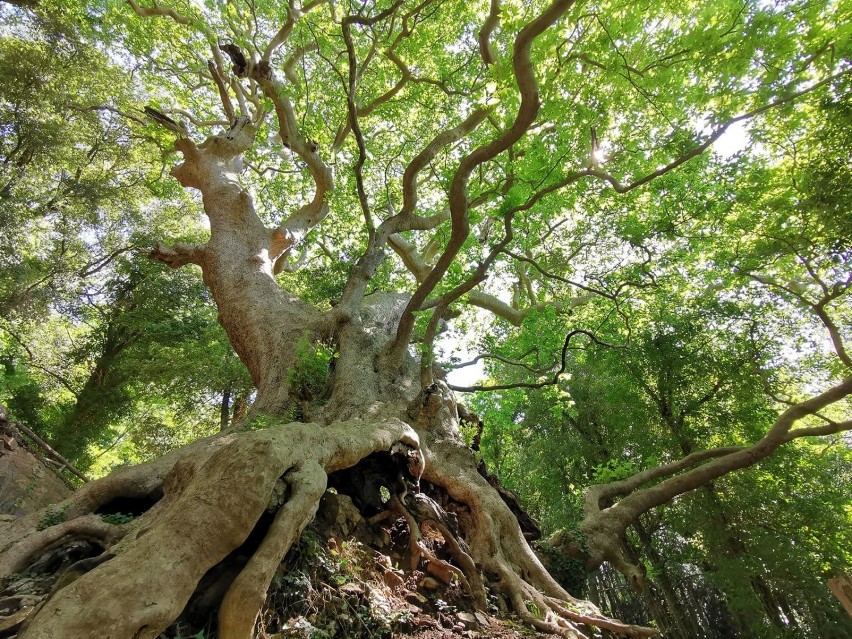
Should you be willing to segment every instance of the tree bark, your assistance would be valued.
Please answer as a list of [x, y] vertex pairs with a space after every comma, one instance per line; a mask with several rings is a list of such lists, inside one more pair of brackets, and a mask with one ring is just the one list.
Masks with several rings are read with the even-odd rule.
[[[466, 507], [460, 522], [469, 556], [455, 545], [459, 568], [479, 605], [485, 607], [485, 583], [502, 593], [521, 618], [540, 629], [564, 637], [580, 637], [579, 625], [594, 625], [630, 636], [652, 636], [656, 631], [606, 619], [593, 605], [574, 599], [552, 579], [529, 547], [513, 513], [477, 470], [475, 457], [458, 436], [458, 414], [452, 393], [441, 381], [421, 390], [418, 366], [406, 352], [389, 367], [385, 354], [410, 301], [405, 295], [374, 294], [342, 312], [322, 312], [280, 288], [274, 277], [274, 265], [291, 241], [280, 229], [268, 230], [255, 213], [252, 199], [236, 178], [237, 159], [254, 141], [254, 125], [238, 118], [231, 130], [197, 145], [185, 137], [176, 143], [185, 160], [171, 172], [184, 186], [199, 189], [212, 232], [206, 246], [156, 246], [151, 256], [175, 267], [197, 263], [216, 303], [221, 324], [257, 387], [257, 397], [241, 427], [232, 427], [147, 464], [115, 472], [107, 478], [87, 484], [61, 506], [65, 520], [38, 531], [39, 514], [11, 523], [0, 560], [0, 577], [24, 569], [45, 550], [83, 536], [115, 555], [50, 597], [30, 618], [21, 639], [109, 637], [142, 639], [157, 637], [182, 611], [204, 573], [242, 545], [268, 507], [278, 511], [261, 544], [227, 592], [220, 608], [218, 630], [222, 639], [249, 639], [274, 570], [315, 512], [330, 473], [353, 466], [375, 451], [405, 454], [412, 482], [423, 478]], [[328, 402], [305, 405], [302, 424], [286, 419], [295, 400], [291, 385], [300, 354], [321, 339], [336, 346]], [[131, 523], [109, 525], [95, 514], [117, 498], [147, 500], [153, 505]], [[271, 503], [277, 483], [287, 497], [283, 504]]]

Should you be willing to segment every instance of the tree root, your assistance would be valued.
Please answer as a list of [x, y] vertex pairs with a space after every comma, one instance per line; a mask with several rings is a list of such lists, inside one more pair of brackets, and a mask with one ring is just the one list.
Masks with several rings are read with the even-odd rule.
[[305, 526], [313, 519], [326, 486], [327, 475], [321, 466], [313, 462], [306, 462], [300, 467], [289, 472], [286, 477], [292, 492], [289, 499], [279, 510], [261, 546], [235, 580], [223, 600], [219, 615], [218, 636], [222, 639], [238, 639], [251, 636], [259, 613], [265, 601], [268, 588], [275, 571], [284, 555], [298, 538]]
[[[166, 502], [170, 494], [177, 494], [193, 474], [195, 467], [202, 465], [214, 451], [228, 442], [223, 438], [214, 436], [202, 439], [167, 454], [151, 462], [118, 469], [102, 480], [87, 482], [67, 499], [53, 507], [63, 513], [65, 521], [69, 522], [92, 513], [117, 498], [128, 498], [143, 499], [166, 492]], [[37, 511], [26, 516], [18, 518], [9, 523], [4, 532], [3, 544], [0, 548], [0, 554], [4, 554], [14, 546], [35, 534], [46, 511]], [[163, 503], [157, 503], [150, 511], [136, 520], [137, 526], [154, 517]], [[0, 579], [10, 573], [0, 567]], [[40, 548], [33, 546], [33, 552], [39, 552]]]
[[629, 624], [627, 624], [598, 615], [592, 614], [586, 614], [571, 610], [565, 607], [564, 602], [551, 598], [547, 598], [549, 604], [561, 615], [579, 623], [604, 629], [629, 637], [651, 637], [660, 633], [657, 629]]
[[[539, 630], [570, 639], [576, 639], [587, 637], [573, 623], [559, 616], [555, 609], [547, 603], [544, 595], [524, 581], [506, 565], [500, 565], [498, 573], [501, 579], [496, 585], [509, 599], [515, 612], [521, 619]], [[536, 614], [530, 611], [531, 606]]]
[[473, 597], [478, 609], [487, 610], [487, 602], [485, 588], [473, 561], [461, 548], [450, 531], [435, 518], [424, 520], [436, 525], [450, 548], [457, 562], [461, 559], [463, 567], [460, 568], [438, 558], [422, 541], [422, 535], [418, 521], [403, 504], [397, 495], [393, 495], [390, 500], [390, 510], [404, 518], [409, 526], [409, 542], [412, 569], [416, 568], [422, 555], [432, 564], [439, 566], [444, 572], [455, 574], [464, 589]]
[[[277, 515], [260, 548], [231, 587], [222, 610], [223, 636], [229, 639], [249, 639], [273, 569], [313, 515], [325, 487], [325, 474], [349, 467], [375, 451], [388, 451], [395, 445], [416, 449], [420, 447], [415, 431], [399, 420], [377, 423], [343, 422], [327, 427], [315, 424], [290, 424], [257, 431], [225, 435], [188, 448], [189, 452], [171, 456], [171, 468], [165, 471], [163, 459], [136, 468], [132, 483], [121, 473], [87, 485], [102, 495], [114, 495], [113, 481], [138, 492], [143, 485], [150, 492], [152, 482], [161, 486], [165, 496], [156, 506], [129, 525], [123, 538], [111, 548], [115, 556], [55, 593], [31, 619], [22, 639], [80, 639], [96, 636], [142, 639], [153, 639], [181, 614], [201, 578], [245, 541], [267, 507], [277, 480], [284, 475], [292, 490], [289, 498]], [[111, 533], [115, 528], [90, 515], [34, 534], [35, 520], [30, 521], [32, 542], [22, 533], [3, 558], [9, 566], [19, 566], [46, 544], [85, 524], [86, 529]], [[103, 502], [86, 493], [68, 500], [76, 510], [84, 503]]]
[[[442, 510], [424, 495], [392, 496], [390, 509], [409, 523], [413, 561], [423, 556], [445, 574], [454, 573], [480, 609], [487, 608], [485, 575], [494, 576], [490, 584], [503, 594], [522, 620], [542, 631], [576, 639], [586, 636], [580, 626], [595, 626], [633, 637], [650, 637], [657, 631], [607, 619], [592, 604], [575, 600], [555, 582], [529, 547], [513, 513], [478, 471], [470, 451], [453, 438], [439, 439], [433, 434], [418, 435], [407, 423], [392, 419], [384, 422], [341, 421], [325, 427], [315, 424], [289, 424], [256, 431], [226, 434], [200, 441], [152, 463], [127, 469], [84, 486], [62, 506], [74, 519], [37, 531], [40, 513], [18, 520], [10, 543], [0, 557], [0, 577], [26, 568], [40, 553], [78, 538], [93, 540], [116, 555], [55, 592], [30, 619], [20, 639], [81, 639], [93, 636], [154, 639], [182, 613], [202, 577], [244, 543], [268, 507], [280, 478], [290, 489], [259, 546], [225, 594], [219, 612], [219, 635], [224, 639], [250, 639], [275, 569], [307, 524], [313, 519], [330, 473], [354, 466], [374, 452], [409, 453], [409, 470], [417, 477], [425, 466], [423, 479], [441, 488], [465, 510], [458, 513], [463, 538], [454, 533]], [[155, 494], [163, 497], [136, 520], [120, 526], [108, 524], [92, 511], [120, 497], [149, 498]], [[456, 566], [440, 559], [422, 542], [420, 527], [426, 521], [441, 533]], [[420, 437], [432, 440], [421, 448]]]
[[443, 523], [436, 519], [428, 520], [435, 525], [448, 544], [450, 553], [455, 561], [461, 566], [461, 568], [468, 577], [469, 585], [469, 589], [479, 610], [487, 611], [487, 595], [485, 586], [480, 574], [471, 556], [462, 547], [461, 543]]
[[128, 525], [116, 525], [104, 522], [98, 515], [87, 515], [40, 530], [22, 540], [0, 556], [0, 576], [7, 576], [24, 570], [32, 557], [49, 551], [74, 540], [91, 541], [107, 550], [127, 533]]
[[577, 624], [599, 627], [632, 637], [648, 637], [658, 634], [657, 629], [634, 626], [606, 618], [593, 604], [572, 598], [548, 573], [527, 543], [515, 517], [497, 493], [477, 471], [471, 452], [456, 441], [449, 439], [429, 441], [429, 434], [421, 434], [425, 459], [424, 479], [445, 489], [452, 499], [468, 507], [470, 512], [459, 513], [460, 525], [466, 533], [472, 557], [481, 569], [498, 577], [492, 584], [506, 597], [514, 610], [523, 621], [542, 631], [573, 639], [586, 637]]

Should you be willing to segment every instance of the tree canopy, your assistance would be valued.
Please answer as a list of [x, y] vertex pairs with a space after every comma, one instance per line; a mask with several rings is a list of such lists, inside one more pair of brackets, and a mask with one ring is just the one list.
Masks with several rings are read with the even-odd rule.
[[[268, 421], [349, 423], [393, 395], [363, 396], [359, 368], [391, 371], [386, 385], [421, 399], [444, 392], [463, 405], [451, 418], [481, 467], [517, 493], [548, 535], [539, 552], [563, 586], [637, 625], [654, 621], [670, 636], [852, 637], [852, 628], [824, 583], [852, 569], [850, 476], [852, 285], [852, 106], [849, 100], [852, 8], [846, 0], [676, 2], [383, 0], [373, 3], [242, 0], [12, 1], [0, 2], [0, 403], [84, 473], [97, 478], [122, 465], [146, 462], [219, 431], [262, 429]], [[226, 263], [231, 244], [245, 250], [288, 302], [266, 311], [259, 302], [275, 296]], [[557, 627], [531, 614], [520, 598], [521, 617], [547, 631]], [[213, 176], [240, 191], [213, 190]], [[367, 360], [364, 342], [382, 334]], [[614, 585], [612, 567], [628, 580]]]

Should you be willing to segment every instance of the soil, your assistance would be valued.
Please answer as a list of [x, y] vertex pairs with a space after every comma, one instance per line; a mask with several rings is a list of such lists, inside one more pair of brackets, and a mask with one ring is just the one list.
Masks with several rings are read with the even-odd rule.
[[[489, 624], [477, 630], [464, 630], [460, 631], [443, 629], [416, 630], [411, 633], [398, 633], [393, 635], [394, 639], [520, 639], [560, 639], [555, 635], [538, 633], [524, 628], [519, 630], [509, 626], [507, 622], [495, 619], [491, 619]], [[434, 618], [428, 617], [423, 620], [434, 624]]]

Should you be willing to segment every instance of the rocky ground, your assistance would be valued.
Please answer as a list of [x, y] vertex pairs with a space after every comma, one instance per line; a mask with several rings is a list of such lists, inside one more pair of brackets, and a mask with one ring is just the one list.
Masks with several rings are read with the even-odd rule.
[[[470, 639], [507, 639], [523, 638], [549, 639], [553, 636], [535, 632], [505, 616], [501, 602], [493, 597], [489, 613], [476, 611], [472, 600], [453, 576], [428, 563], [412, 571], [405, 564], [408, 554], [405, 526], [394, 523], [368, 527], [348, 497], [327, 492], [313, 526], [306, 531], [300, 543], [285, 559], [269, 593], [262, 637], [270, 639], [286, 638], [325, 639], [349, 637], [379, 637], [421, 639], [446, 639], [459, 637]], [[424, 537], [440, 558], [442, 541], [438, 533], [425, 527]]]

